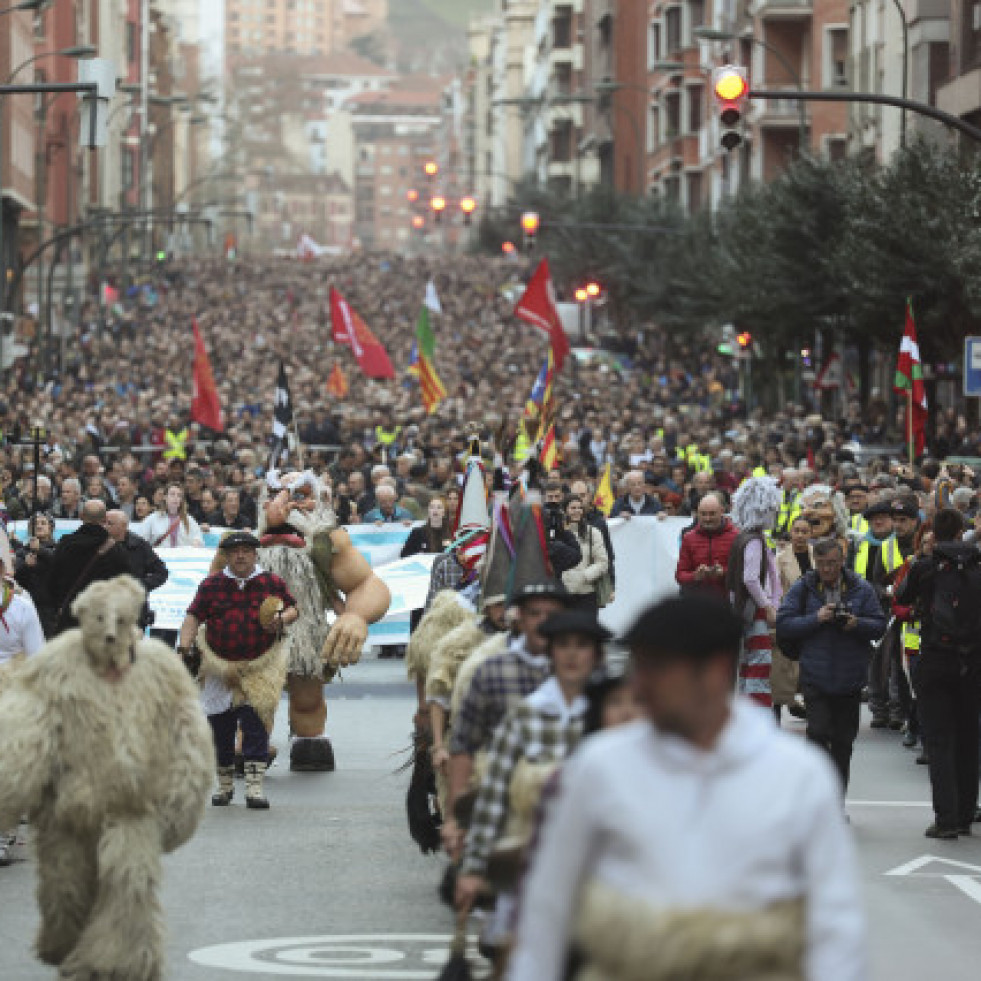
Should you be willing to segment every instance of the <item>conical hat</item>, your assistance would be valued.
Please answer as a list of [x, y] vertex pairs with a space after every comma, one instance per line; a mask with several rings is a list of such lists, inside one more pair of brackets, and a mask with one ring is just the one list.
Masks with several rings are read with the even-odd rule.
[[515, 542], [515, 553], [510, 575], [509, 600], [515, 603], [534, 597], [551, 597], [565, 600], [568, 594], [563, 585], [553, 577], [547, 560], [544, 528], [541, 513], [541, 498], [537, 491], [528, 491], [519, 507], [512, 514], [512, 526]]
[[482, 587], [481, 598], [483, 607], [496, 603], [506, 602], [512, 561], [513, 541], [511, 537], [508, 509], [506, 505], [502, 505], [495, 510], [493, 527], [481, 574]]
[[468, 463], [454, 531], [454, 535], [466, 531], [480, 528], [489, 529], [491, 523], [484, 480], [484, 471], [479, 459], [472, 458]]

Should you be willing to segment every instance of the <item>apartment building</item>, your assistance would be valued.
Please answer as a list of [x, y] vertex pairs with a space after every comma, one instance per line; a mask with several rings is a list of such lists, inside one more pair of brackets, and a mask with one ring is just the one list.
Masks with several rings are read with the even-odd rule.
[[981, 3], [967, 0], [950, 0], [949, 37], [949, 75], [937, 88], [937, 104], [941, 109], [954, 114], [977, 126], [981, 126]]

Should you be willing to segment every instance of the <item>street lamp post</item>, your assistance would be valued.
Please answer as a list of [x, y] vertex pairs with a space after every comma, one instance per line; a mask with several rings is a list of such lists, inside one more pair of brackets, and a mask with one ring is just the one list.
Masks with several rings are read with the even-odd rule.
[[[908, 96], [909, 28], [908, 21], [901, 0], [892, 0], [899, 14], [902, 26], [903, 49], [902, 60], [902, 74], [901, 95], [904, 101]], [[907, 143], [907, 111], [905, 107], [901, 111], [900, 146], [905, 149]]]
[[[708, 27], [697, 27], [692, 30], [692, 36], [700, 40], [713, 41], [736, 41], [743, 39], [762, 48], [773, 55], [792, 79], [798, 91], [803, 91], [802, 79], [780, 50], [765, 40], [752, 35], [738, 35], [732, 32], [720, 30]], [[799, 152], [802, 156], [808, 148], [806, 106], [804, 100], [798, 100], [799, 116]]]

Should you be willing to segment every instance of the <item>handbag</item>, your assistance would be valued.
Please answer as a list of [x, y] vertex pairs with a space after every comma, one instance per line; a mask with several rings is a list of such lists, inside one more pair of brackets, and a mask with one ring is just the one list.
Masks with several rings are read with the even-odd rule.
[[610, 601], [614, 592], [613, 583], [609, 571], [606, 571], [596, 582], [595, 589], [597, 604], [600, 608], [605, 607]]

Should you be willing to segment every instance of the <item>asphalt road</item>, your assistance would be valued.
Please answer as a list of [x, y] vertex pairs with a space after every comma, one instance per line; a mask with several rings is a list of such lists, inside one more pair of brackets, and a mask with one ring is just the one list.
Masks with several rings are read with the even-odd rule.
[[[164, 903], [168, 922], [168, 978], [178, 981], [227, 981], [292, 977], [368, 979], [435, 979], [444, 960], [453, 918], [434, 895], [444, 862], [421, 854], [408, 837], [403, 809], [407, 775], [394, 775], [408, 741], [413, 699], [401, 662], [365, 661], [329, 691], [328, 730], [334, 742], [339, 769], [328, 775], [290, 774], [285, 764], [274, 766], [267, 781], [269, 812], [247, 812], [240, 792], [231, 808], [210, 810], [192, 843], [165, 861]], [[927, 840], [922, 833], [931, 818], [925, 767], [917, 767], [894, 733], [872, 732], [865, 726], [857, 748], [848, 811], [859, 848], [869, 913], [875, 981], [919, 981], [942, 974], [946, 981], [976, 981], [981, 963], [981, 825], [976, 837], [950, 843]], [[30, 948], [36, 925], [33, 863], [28, 857], [0, 871], [0, 980], [21, 981], [53, 978], [55, 973], [33, 961]], [[286, 730], [285, 715], [278, 721], [274, 741], [283, 749]]]

